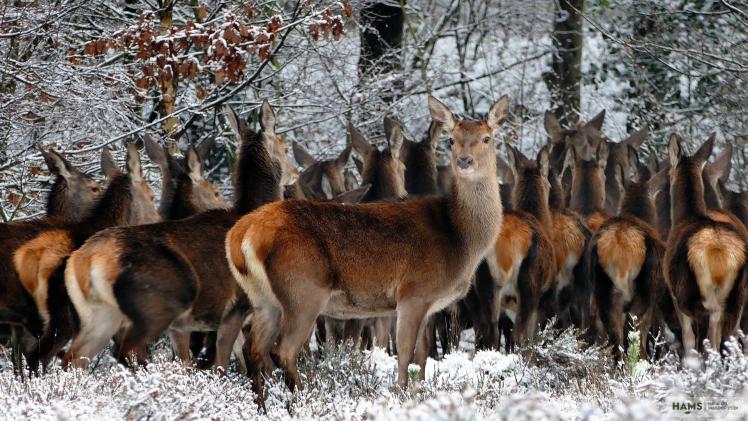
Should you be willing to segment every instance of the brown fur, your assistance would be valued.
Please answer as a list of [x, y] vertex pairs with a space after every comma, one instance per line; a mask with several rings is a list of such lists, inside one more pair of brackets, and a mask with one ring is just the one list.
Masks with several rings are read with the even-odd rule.
[[[191, 362], [189, 345], [190, 331], [218, 331], [214, 366], [226, 369], [232, 346], [249, 308], [249, 304], [231, 275], [222, 243], [229, 228], [241, 217], [241, 212], [250, 210], [262, 203], [280, 198], [280, 164], [271, 160], [267, 142], [278, 142], [278, 138], [264, 133], [254, 133], [229, 108], [229, 123], [242, 140], [237, 163], [235, 209], [214, 209], [183, 219], [136, 227], [119, 228], [100, 233], [71, 256], [71, 266], [77, 269], [79, 260], [84, 261], [78, 270], [68, 270], [65, 274], [67, 288], [71, 295], [79, 298], [73, 302], [81, 317], [81, 329], [64, 361], [85, 367], [88, 359], [101, 350], [114, 332], [125, 326], [118, 344], [118, 356], [122, 361], [134, 350], [168, 330], [178, 356], [187, 364]], [[103, 261], [86, 263], [87, 257], [105, 254], [117, 265], [109, 265]], [[261, 118], [267, 131], [274, 132], [274, 128], [267, 125], [268, 118]], [[90, 278], [91, 289], [85, 289], [86, 278]]]
[[[549, 232], [552, 227], [552, 220], [548, 200], [550, 186], [548, 180], [549, 165], [548, 147], [541, 150], [536, 160], [529, 160], [518, 150], [508, 146], [508, 155], [515, 182], [513, 193], [513, 210], [506, 214], [500, 235], [495, 246], [496, 254], [496, 262], [488, 261], [499, 294], [494, 299], [494, 307], [492, 311], [492, 324], [497, 326], [501, 312], [501, 304], [507, 301], [507, 297], [514, 297], [518, 311], [515, 318], [514, 340], [519, 343], [532, 337], [538, 324], [551, 315], [553, 311], [541, 314], [540, 307], [542, 297], [550, 290], [557, 271], [555, 253]], [[547, 304], [552, 305], [552, 299]]]
[[670, 138], [669, 150], [671, 166], [670, 172], [672, 228], [665, 257], [665, 278], [681, 323], [683, 342], [686, 351], [698, 348], [705, 337], [703, 330], [695, 327], [708, 325], [708, 337], [714, 347], [720, 347], [724, 338], [734, 333], [742, 314], [746, 295], [746, 256], [748, 240], [744, 226], [733, 216], [727, 218], [707, 212], [702, 172], [714, 144], [714, 135], [691, 157], [684, 155], [680, 138], [675, 134]]
[[14, 269], [35, 302], [35, 309], [39, 314], [43, 322], [41, 340], [30, 359], [35, 363], [40, 357], [44, 363], [63, 345], [72, 331], [72, 319], [68, 297], [57, 295], [57, 291], [62, 289], [61, 285], [52, 285], [53, 281], [59, 283], [63, 282], [59, 277], [53, 279], [53, 274], [61, 271], [65, 264], [67, 257], [91, 235], [98, 230], [114, 225], [121, 224], [148, 222], [149, 218], [157, 219], [158, 215], [152, 201], [153, 192], [142, 179], [137, 149], [129, 145], [127, 164], [129, 170], [128, 174], [122, 174], [115, 168], [111, 167], [111, 159], [107, 152], [102, 152], [102, 166], [108, 165], [111, 180], [109, 186], [97, 205], [91, 210], [89, 215], [80, 222], [59, 224], [55, 230], [42, 232], [19, 247], [14, 254]]
[[[491, 245], [495, 244], [501, 221], [501, 211], [492, 141], [493, 133], [506, 116], [508, 102], [505, 97], [490, 110], [488, 123], [456, 120], [444, 105], [430, 97], [429, 103], [433, 117], [452, 137], [452, 166], [457, 173], [450, 195], [444, 198], [413, 198], [398, 202], [352, 205], [291, 201], [271, 204], [243, 218], [242, 229], [232, 228], [227, 237], [227, 247], [238, 242], [232, 237], [239, 237], [248, 273], [245, 277], [232, 268], [238, 282], [249, 295], [254, 306], [251, 342], [252, 358], [259, 369], [268, 370], [267, 360], [276, 337], [281, 339], [271, 353], [284, 369], [289, 387], [299, 386], [296, 368], [296, 357], [320, 313], [346, 317], [368, 317], [398, 313], [397, 343], [400, 385], [407, 385], [407, 367], [413, 358], [417, 342], [422, 348], [425, 317], [466, 294], [474, 270]], [[257, 374], [254, 378], [262, 394], [262, 378]]]

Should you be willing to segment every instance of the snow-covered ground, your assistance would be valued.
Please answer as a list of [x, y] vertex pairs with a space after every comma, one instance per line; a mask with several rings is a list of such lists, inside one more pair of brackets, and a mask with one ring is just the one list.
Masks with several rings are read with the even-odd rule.
[[53, 370], [43, 376], [22, 381], [15, 377], [7, 363], [0, 373], [0, 418], [9, 419], [354, 419], [410, 420], [515, 419], [745, 419], [748, 415], [748, 360], [736, 345], [723, 358], [711, 353], [704, 359], [689, 359], [682, 367], [670, 357], [651, 365], [643, 362], [627, 364], [614, 370], [603, 349], [583, 347], [570, 332], [543, 332], [536, 343], [510, 355], [494, 351], [481, 351], [474, 355], [467, 348], [448, 354], [440, 361], [428, 360], [425, 381], [407, 391], [396, 389], [396, 359], [380, 349], [365, 353], [345, 348], [327, 348], [313, 357], [303, 357], [300, 366], [305, 389], [292, 395], [277, 378], [270, 381], [266, 414], [258, 413], [248, 379], [234, 372], [226, 376], [182, 367], [162, 349], [152, 363], [135, 371], [116, 365], [107, 355], [95, 362], [93, 372]]

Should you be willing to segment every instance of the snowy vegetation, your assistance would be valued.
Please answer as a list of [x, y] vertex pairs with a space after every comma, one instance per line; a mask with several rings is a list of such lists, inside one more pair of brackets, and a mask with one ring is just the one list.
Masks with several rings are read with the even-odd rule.
[[396, 359], [381, 349], [362, 351], [348, 347], [326, 347], [310, 356], [304, 354], [300, 366], [304, 390], [291, 394], [279, 379], [271, 380], [266, 414], [258, 413], [248, 378], [235, 372], [222, 376], [209, 371], [186, 368], [173, 359], [164, 343], [155, 344], [155, 359], [146, 366], [130, 370], [119, 365], [107, 354], [102, 355], [91, 372], [53, 368], [41, 377], [19, 380], [7, 364], [0, 374], [0, 405], [3, 419], [206, 419], [383, 419], [392, 420], [545, 419], [550, 420], [597, 419], [681, 419], [690, 413], [673, 409], [673, 403], [726, 402], [731, 408], [716, 412], [696, 411], [690, 414], [699, 418], [719, 416], [725, 419], [742, 419], [748, 415], [748, 359], [733, 341], [724, 359], [712, 352], [702, 359], [689, 359], [682, 365], [672, 355], [653, 363], [639, 362], [632, 372], [622, 366], [614, 370], [605, 349], [587, 347], [570, 331], [543, 330], [534, 343], [511, 355], [493, 351], [480, 351], [474, 355], [470, 331], [464, 332], [460, 350], [446, 355], [441, 361], [428, 360], [425, 381], [407, 392], [396, 387]]
[[[402, 28], [382, 55], [363, 60], [364, 38], [378, 22], [366, 13], [374, 2], [361, 0], [323, 1], [116, 0], [0, 1], [0, 217], [0, 223], [42, 217], [51, 177], [37, 148], [55, 148], [79, 168], [99, 178], [98, 151], [108, 147], [119, 162], [125, 158], [125, 142], [141, 143], [147, 133], [176, 153], [211, 136], [219, 141], [207, 159], [206, 175], [230, 201], [237, 140], [226, 117], [226, 104], [250, 119], [266, 98], [277, 112], [278, 130], [288, 145], [298, 141], [318, 160], [334, 157], [349, 143], [348, 124], [352, 123], [373, 143], [384, 144], [382, 118], [393, 115], [403, 124], [408, 139], [421, 140], [430, 121], [426, 95], [435, 94], [455, 112], [480, 117], [504, 93], [512, 99], [511, 115], [500, 137], [532, 157], [547, 141], [543, 113], [553, 108], [566, 128], [607, 110], [603, 133], [616, 142], [645, 126], [651, 134], [640, 150], [642, 161], [667, 158], [667, 134], [677, 131], [697, 143], [716, 131], [719, 151], [732, 144], [732, 172], [726, 185], [734, 190], [748, 190], [748, 5], [745, 1], [673, 0], [577, 0], [579, 11], [582, 56], [577, 75], [578, 106], [559, 103], [551, 69], [559, 56], [555, 26], [569, 17], [552, 2], [541, 0], [385, 0], [379, 3], [402, 10]], [[258, 409], [249, 378], [234, 369], [225, 374], [185, 367], [173, 357], [167, 338], [151, 345], [152, 359], [147, 366], [130, 369], [117, 364], [108, 349], [86, 370], [63, 370], [58, 358], [40, 376], [16, 376], [5, 337], [0, 348], [0, 419], [451, 419], [680, 419], [688, 416], [748, 419], [748, 361], [745, 336], [729, 340], [722, 355], [713, 350], [683, 360], [666, 348], [650, 362], [638, 355], [638, 334], [628, 335], [629, 352], [617, 366], [608, 347], [584, 343], [579, 331], [546, 329], [512, 354], [491, 350], [475, 351], [473, 330], [463, 331], [459, 348], [427, 363], [424, 380], [403, 391], [397, 387], [397, 359], [380, 348], [362, 352], [351, 345], [315, 347], [299, 361], [303, 390], [290, 392], [277, 372], [269, 381], [265, 414]], [[161, 185], [156, 164], [146, 162], [146, 176], [154, 188]], [[448, 148], [445, 141], [436, 149], [440, 165], [448, 162]]]

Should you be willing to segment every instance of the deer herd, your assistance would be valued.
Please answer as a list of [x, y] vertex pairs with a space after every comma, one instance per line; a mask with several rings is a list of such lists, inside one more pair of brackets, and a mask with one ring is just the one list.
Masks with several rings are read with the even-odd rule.
[[[164, 176], [158, 208], [145, 178], [137, 145], [129, 143], [123, 172], [104, 146], [100, 164], [108, 183], [101, 185], [51, 149], [41, 152], [55, 178], [44, 218], [0, 224], [0, 322], [10, 326], [14, 365], [22, 373], [23, 360], [34, 373], [61, 355], [63, 366], [84, 367], [113, 340], [115, 356], [124, 364], [148, 360], [148, 343], [168, 334], [175, 354], [186, 364], [197, 364], [199, 355], [217, 370], [228, 370], [232, 352], [262, 401], [265, 377], [278, 367], [289, 388], [301, 387], [296, 361], [313, 336], [318, 343], [349, 341], [363, 348], [380, 346], [397, 355], [399, 386], [407, 386], [410, 362], [424, 366], [427, 358], [456, 347], [461, 330], [474, 328], [477, 348], [504, 348], [508, 352], [532, 339], [541, 326], [577, 327], [588, 341], [611, 345], [614, 360], [622, 360], [632, 328], [640, 331], [640, 355], [650, 358], [664, 346], [681, 353], [703, 350], [705, 339], [718, 348], [741, 327], [745, 329], [748, 194], [727, 189], [732, 149], [727, 144], [710, 164], [715, 135], [689, 156], [679, 135], [670, 135], [666, 160], [642, 159], [638, 149], [648, 136], [645, 128], [616, 144], [602, 135], [603, 113], [572, 128], [562, 128], [553, 113], [546, 113], [544, 124], [550, 140], [531, 158], [509, 143], [498, 154], [494, 140], [511, 109], [506, 95], [492, 106], [484, 120], [460, 119], [435, 97], [427, 98], [432, 123], [421, 141], [408, 140], [400, 123], [385, 117], [386, 146], [381, 150], [350, 124], [350, 144], [335, 158], [320, 161], [298, 143], [291, 148], [301, 171], [288, 158], [285, 143], [275, 132], [276, 115], [267, 101], [262, 104], [257, 133], [229, 107], [226, 119], [240, 141], [235, 164], [233, 206], [229, 206], [215, 186], [205, 178], [203, 162], [213, 143], [210, 139], [176, 157], [147, 135], [143, 142], [146, 153]], [[437, 166], [436, 149], [444, 133], [449, 138], [450, 165]], [[355, 150], [353, 158], [363, 184], [347, 165]]]

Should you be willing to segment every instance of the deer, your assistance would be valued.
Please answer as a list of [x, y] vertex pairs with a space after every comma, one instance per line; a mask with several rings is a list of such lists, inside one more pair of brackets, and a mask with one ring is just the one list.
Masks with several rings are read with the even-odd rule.
[[[668, 150], [670, 165], [670, 183], [672, 227], [668, 238], [664, 261], [665, 281], [681, 325], [682, 342], [686, 353], [694, 351], [708, 338], [713, 347], [720, 348], [724, 337], [734, 333], [742, 315], [746, 294], [746, 253], [748, 241], [744, 226], [732, 215], [716, 218], [710, 216], [704, 196], [703, 170], [714, 146], [715, 138], [714, 134], [690, 157], [684, 151], [682, 138], [675, 133], [669, 137]], [[707, 335], [699, 326], [708, 326]]]
[[71, 164], [61, 155], [53, 149], [46, 151], [39, 149], [51, 174], [56, 175], [55, 180], [47, 197], [46, 208], [46, 216], [50, 218], [55, 217], [73, 220], [79, 218], [88, 212], [90, 208], [103, 194], [104, 190], [100, 183]]
[[74, 166], [59, 153], [51, 148], [47, 151], [38, 148], [50, 172], [55, 178], [46, 200], [46, 218], [0, 224], [0, 272], [0, 290], [4, 291], [0, 300], [0, 322], [10, 323], [13, 365], [16, 373], [22, 373], [22, 354], [30, 355], [30, 350], [33, 346], [41, 328], [41, 321], [34, 317], [33, 300], [20, 288], [17, 277], [12, 267], [12, 253], [26, 241], [46, 229], [64, 221], [74, 222], [87, 214], [100, 198], [104, 191], [100, 183]]
[[[203, 171], [204, 163], [215, 143], [215, 137], [211, 136], [206, 138], [197, 145], [189, 145], [183, 157], [175, 156], [170, 153], [166, 144], [160, 146], [156, 140], [149, 135], [144, 135], [144, 143], [147, 156], [158, 166], [162, 175], [162, 184], [161, 197], [159, 201], [159, 212], [164, 220], [180, 219], [198, 213], [193, 207], [213, 206], [225, 207], [226, 203], [218, 189], [204, 177]], [[212, 203], [218, 199], [218, 203]]]
[[547, 110], [544, 115], [544, 127], [549, 137], [550, 150], [549, 157], [551, 167], [558, 175], [561, 180], [564, 194], [564, 204], [568, 206], [571, 200], [572, 173], [570, 167], [565, 164], [566, 156], [570, 148], [577, 147], [584, 158], [590, 155], [590, 148], [595, 149], [601, 143], [605, 143], [605, 135], [601, 132], [606, 112], [603, 110], [586, 123], [581, 122], [571, 129], [563, 129], [554, 113]]
[[[536, 160], [531, 160], [514, 147], [507, 146], [509, 162], [515, 182], [512, 197], [512, 210], [504, 211], [503, 226], [492, 253], [486, 259], [495, 283], [491, 325], [493, 329], [497, 328], [503, 305], [510, 298], [516, 302], [515, 325], [513, 339], [515, 343], [521, 343], [533, 337], [537, 326], [544, 318], [545, 314], [541, 314], [541, 299], [552, 288], [556, 270], [555, 252], [549, 233], [553, 224], [548, 204], [549, 184], [547, 179], [550, 166], [548, 146], [540, 150]], [[498, 348], [498, 334], [493, 344]]]
[[273, 161], [268, 144], [281, 142], [275, 133], [276, 116], [268, 102], [264, 100], [260, 114], [261, 132], [256, 133], [228, 107], [227, 113], [228, 122], [241, 141], [235, 177], [234, 207], [230, 208], [214, 208], [184, 219], [134, 227], [115, 228], [97, 234], [71, 255], [65, 274], [65, 285], [80, 320], [80, 328], [63, 360], [64, 366], [87, 367], [91, 358], [105, 347], [115, 332], [125, 329], [117, 345], [118, 359], [124, 364], [133, 351], [165, 332], [169, 335], [177, 355], [184, 364], [191, 365], [189, 345], [190, 333], [194, 331], [217, 331], [216, 353], [213, 367], [221, 372], [227, 370], [233, 344], [250, 309], [250, 304], [229, 271], [222, 245], [226, 234], [242, 215], [264, 204], [281, 198], [282, 165]]
[[578, 147], [574, 146], [567, 149], [564, 168], [571, 168], [572, 178], [570, 208], [582, 215], [588, 228], [594, 232], [607, 218], [607, 214], [604, 209], [605, 197], [605, 168], [607, 164], [608, 152], [607, 142], [600, 142], [590, 158], [586, 158], [577, 151]]
[[557, 274], [555, 280], [555, 301], [558, 327], [565, 328], [573, 325], [581, 329], [587, 327], [589, 322], [589, 287], [586, 281], [587, 274], [585, 268], [585, 251], [592, 235], [582, 216], [565, 205], [564, 192], [558, 175], [554, 169], [550, 168], [548, 173], [549, 195], [548, 203], [551, 215], [552, 228], [550, 234], [556, 258]]
[[[361, 203], [365, 203], [400, 198], [407, 195], [405, 188], [405, 166], [400, 157], [405, 146], [405, 137], [401, 124], [385, 116], [384, 124], [387, 147], [380, 151], [377, 147], [368, 141], [351, 123], [348, 127], [354, 150], [364, 158], [359, 170], [361, 174], [363, 183], [370, 186], [369, 190], [361, 199]], [[388, 317], [384, 317], [360, 319], [337, 320], [333, 317], [324, 317], [325, 323], [325, 329], [330, 335], [330, 339], [337, 341], [341, 339], [352, 340], [355, 346], [362, 340], [361, 345], [364, 346], [368, 340], [364, 341], [362, 337], [363, 332], [371, 336], [371, 342], [379, 346], [388, 347], [391, 327], [393, 320]]]
[[594, 234], [589, 246], [590, 252], [591, 280], [594, 290], [595, 307], [616, 361], [622, 360], [626, 326], [626, 313], [637, 316], [640, 338], [640, 355], [646, 357], [648, 353], [648, 340], [650, 329], [657, 321], [657, 308], [665, 289], [662, 273], [662, 260], [665, 253], [665, 246], [655, 228], [655, 212], [654, 197], [668, 176], [665, 170], [652, 177], [646, 167], [640, 167], [638, 180], [630, 183], [628, 173], [623, 164], [616, 164], [616, 170], [613, 175], [624, 191], [617, 216], [607, 219]]
[[330, 200], [352, 189], [347, 188], [344, 175], [344, 171], [350, 157], [352, 149], [352, 145], [348, 145], [336, 158], [318, 161], [299, 143], [295, 142], [292, 146], [292, 150], [296, 160], [304, 169], [299, 175], [295, 185], [295, 189], [296, 193], [295, 198], [299, 199], [320, 200]]
[[[502, 209], [498, 189], [493, 141], [494, 135], [508, 115], [509, 103], [506, 95], [493, 104], [485, 120], [456, 119], [447, 106], [430, 95], [428, 102], [431, 116], [450, 136], [451, 162], [455, 175], [449, 195], [442, 197], [414, 197], [399, 201], [349, 205], [301, 201], [286, 201], [268, 204], [245, 216], [230, 230], [226, 238], [226, 253], [231, 271], [253, 303], [253, 325], [250, 340], [253, 385], [259, 399], [263, 399], [262, 373], [272, 369], [273, 359], [283, 371], [289, 389], [300, 388], [296, 359], [319, 314], [362, 318], [397, 315], [398, 385], [405, 387], [408, 381], [407, 367], [413, 361], [416, 344], [423, 335], [427, 317], [465, 295], [474, 272], [483, 257], [496, 242], [502, 222]], [[418, 362], [423, 370], [424, 360]]]
[[619, 166], [623, 169], [625, 173], [635, 175], [638, 169], [639, 157], [637, 152], [639, 147], [643, 144], [649, 134], [648, 129], [645, 127], [632, 133], [625, 139], [619, 142], [613, 142], [605, 140], [608, 146], [608, 159], [605, 169], [605, 203], [603, 208], [608, 215], [615, 215], [619, 208], [623, 193], [625, 189], [622, 185], [618, 184], [618, 179], [615, 173]]
[[29, 238], [12, 253], [12, 267], [19, 285], [33, 300], [33, 309], [37, 314], [35, 318], [42, 322], [37, 328], [40, 337], [39, 342], [27, 356], [34, 371], [40, 359], [45, 364], [62, 347], [74, 328], [75, 321], [70, 312], [70, 304], [62, 282], [62, 272], [71, 253], [96, 232], [111, 226], [147, 223], [158, 220], [159, 216], [155, 207], [153, 190], [143, 178], [138, 150], [133, 143], [127, 146], [126, 173], [120, 172], [107, 149], [102, 149], [102, 169], [110, 180], [108, 186], [96, 205], [92, 207], [87, 216], [76, 222], [52, 223]]
[[[204, 177], [204, 163], [215, 143], [215, 137], [211, 136], [207, 137], [196, 146], [190, 145], [183, 157], [178, 157], [171, 154], [166, 144], [160, 146], [150, 135], [145, 135], [144, 140], [146, 155], [160, 168], [162, 176], [162, 185], [161, 198], [159, 204], [159, 212], [164, 220], [175, 220], [191, 216], [213, 208], [226, 208], [227, 204], [220, 192], [213, 184]], [[197, 357], [205, 347], [204, 357], [198, 360], [197, 367], [206, 368], [212, 365], [215, 353], [215, 344], [216, 340], [215, 331], [207, 334], [200, 332], [192, 332], [190, 344], [190, 351]]]

